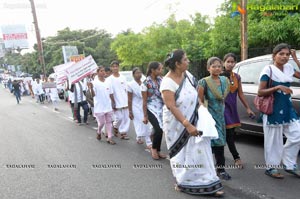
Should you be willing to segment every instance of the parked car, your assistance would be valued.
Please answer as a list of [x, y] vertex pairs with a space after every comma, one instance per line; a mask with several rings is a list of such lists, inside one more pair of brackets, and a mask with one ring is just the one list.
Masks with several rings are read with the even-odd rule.
[[[259, 76], [262, 70], [265, 66], [273, 63], [272, 54], [257, 57], [245, 60], [241, 62], [237, 63], [233, 71], [237, 73], [241, 76], [242, 85], [244, 94], [251, 108], [256, 114], [256, 119], [250, 119], [242, 103], [238, 99], [238, 111], [240, 118], [242, 126], [238, 130], [242, 133], [261, 135], [263, 135], [263, 130], [262, 123], [257, 122], [259, 114], [258, 110], [255, 107], [253, 102], [254, 98], [257, 94], [259, 82]], [[299, 115], [300, 109], [300, 80], [294, 77], [294, 82], [291, 83], [291, 89], [293, 90], [292, 99], [294, 107]], [[293, 65], [295, 69], [299, 71], [298, 67], [291, 57], [288, 63]], [[300, 61], [300, 51], [297, 51], [297, 56]]]
[[[128, 83], [129, 82], [133, 80], [133, 78], [132, 71], [120, 71], [119, 73], [125, 77]], [[142, 81], [143, 82], [146, 78], [144, 74], [142, 74], [141, 82]]]

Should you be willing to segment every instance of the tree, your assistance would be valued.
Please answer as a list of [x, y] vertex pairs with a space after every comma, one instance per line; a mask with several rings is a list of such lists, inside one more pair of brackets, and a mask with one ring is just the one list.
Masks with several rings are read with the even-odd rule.
[[133, 66], [139, 66], [145, 69], [145, 66], [151, 61], [159, 61], [163, 63], [166, 58], [166, 55], [175, 49], [184, 49], [192, 62], [190, 69], [195, 69], [196, 74], [200, 73], [199, 65], [204, 58], [204, 51], [210, 25], [207, 21], [208, 20], [206, 16], [202, 17], [198, 12], [195, 16], [191, 16], [191, 20], [176, 20], [174, 15], [172, 15], [162, 24], [153, 23], [151, 26], [145, 28], [142, 32], [137, 34], [131, 31], [127, 31], [118, 35], [117, 36], [112, 44], [112, 49], [115, 50], [122, 64], [122, 68], [129, 68]]
[[122, 63], [121, 65], [125, 68], [127, 68], [135, 66], [142, 66], [147, 60], [149, 56], [149, 46], [147, 42], [145, 40], [145, 36], [142, 34], [136, 34], [132, 32], [128, 33], [124, 34], [122, 33], [118, 35], [117, 36], [113, 42], [111, 48], [115, 51]]
[[[72, 31], [68, 28], [58, 31], [57, 36], [53, 36], [45, 38], [43, 38], [43, 45], [44, 57], [46, 65], [46, 72], [48, 75], [53, 72], [53, 67], [63, 63], [62, 46], [70, 45], [73, 46], [77, 46], [79, 53], [88, 55], [92, 55], [98, 65], [107, 65], [112, 61], [110, 60], [116, 59], [116, 54], [110, 49], [110, 45], [113, 39], [111, 35], [104, 30], [90, 29], [92, 30], [76, 30]], [[22, 64], [23, 68], [25, 67], [29, 73], [38, 74], [42, 73], [42, 69], [39, 64], [37, 52], [37, 45], [34, 46], [35, 51], [24, 55], [17, 55], [18, 59], [10, 59], [10, 55], [6, 55], [10, 64], [18, 62], [17, 66], [18, 65]]]

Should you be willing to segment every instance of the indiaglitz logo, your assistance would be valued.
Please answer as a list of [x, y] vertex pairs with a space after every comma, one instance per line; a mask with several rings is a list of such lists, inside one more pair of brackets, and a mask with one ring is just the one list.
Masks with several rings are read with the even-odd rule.
[[276, 13], [275, 11], [286, 11], [286, 13], [293, 14], [300, 11], [300, 6], [295, 4], [264, 4], [266, 5], [258, 4], [247, 4], [246, 8], [244, 8], [239, 4], [237, 2], [233, 2], [232, 5], [232, 10], [231, 17], [234, 17], [238, 15], [242, 15], [250, 11], [256, 11], [263, 12], [263, 15], [266, 16], [270, 16], [279, 14], [282, 15], [285, 13], [281, 12]]

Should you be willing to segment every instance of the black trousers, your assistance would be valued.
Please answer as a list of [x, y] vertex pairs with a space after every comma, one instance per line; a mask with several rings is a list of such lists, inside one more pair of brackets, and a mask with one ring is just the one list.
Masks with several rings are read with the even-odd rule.
[[224, 150], [224, 146], [214, 146], [213, 148], [212, 146], [212, 151], [214, 154], [216, 160], [216, 164], [217, 172], [224, 172], [225, 170], [225, 161]]
[[228, 147], [234, 159], [235, 160], [240, 158], [240, 157], [235, 145], [235, 128], [230, 128], [232, 129], [226, 129], [226, 141], [228, 145]]
[[88, 116], [88, 109], [89, 111], [88, 103], [85, 101], [81, 101], [83, 102], [78, 102], [78, 107], [74, 109], [76, 109], [76, 115], [78, 123], [81, 123], [81, 117], [80, 112], [81, 106], [84, 112], [84, 117], [83, 119], [85, 124], [87, 122]]
[[39, 100], [42, 104], [43, 103], [45, 99], [45, 95], [44, 94], [40, 94], [39, 96], [38, 94]]
[[159, 123], [157, 119], [154, 114], [153, 114], [148, 110], [147, 109], [148, 118], [154, 129], [153, 140], [152, 147], [153, 149], [157, 149], [157, 151], [160, 151], [161, 149], [161, 144], [162, 140], [163, 130], [160, 128]]

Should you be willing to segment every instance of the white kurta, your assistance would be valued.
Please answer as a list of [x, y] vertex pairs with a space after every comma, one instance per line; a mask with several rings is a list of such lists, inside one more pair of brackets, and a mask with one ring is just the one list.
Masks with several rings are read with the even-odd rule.
[[42, 87], [42, 83], [41, 80], [38, 84], [37, 81], [34, 87], [34, 93], [38, 95], [44, 94], [44, 91]]
[[94, 80], [93, 83], [93, 89], [95, 93], [94, 100], [94, 113], [100, 113], [104, 114], [105, 113], [111, 112], [113, 111], [111, 103], [110, 94], [112, 94], [112, 89], [110, 85], [106, 81], [104, 82], [98, 80]]
[[118, 78], [112, 75], [110, 77], [105, 80], [106, 81], [110, 84], [113, 91], [113, 94], [115, 102], [116, 108], [123, 108], [128, 106], [128, 102], [127, 87], [127, 83], [126, 78], [122, 75], [121, 74]]
[[147, 125], [143, 123], [144, 116], [143, 109], [143, 102], [141, 86], [134, 80], [128, 84], [128, 92], [132, 93], [132, 110], [134, 118], [133, 121], [135, 129], [137, 136], [138, 137], [150, 136], [151, 132], [151, 126], [149, 126], [149, 122]]
[[[180, 151], [175, 156], [171, 157], [170, 162], [173, 174], [176, 179], [177, 184], [182, 191], [193, 194], [207, 194], [214, 193], [223, 188], [216, 174], [211, 147], [211, 139], [208, 137], [204, 137], [200, 140], [193, 136], [190, 136], [188, 141]], [[198, 98], [198, 94], [195, 88], [191, 84], [187, 78], [183, 84], [183, 86], [176, 101], [176, 105], [185, 118], [190, 119], [194, 112]], [[165, 135], [168, 150], [178, 141], [185, 127], [179, 122], [168, 108], [164, 104], [163, 111], [163, 128]], [[176, 93], [176, 91], [179, 87], [179, 85], [171, 79], [167, 77], [165, 77], [162, 82], [160, 89], [162, 93], [165, 89]], [[191, 73], [187, 73], [191, 76], [190, 79], [192, 79]]]
[[54, 101], [59, 101], [58, 89], [56, 88], [48, 88], [47, 91], [49, 94], [51, 100]]
[[36, 81], [32, 81], [31, 83], [32, 87], [32, 91], [34, 95], [38, 95], [37, 94], [36, 92], [37, 92], [36, 88], [37, 86], [37, 82]]

